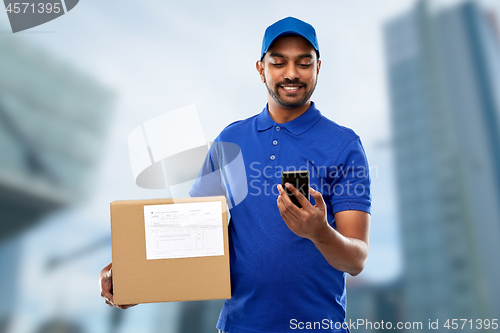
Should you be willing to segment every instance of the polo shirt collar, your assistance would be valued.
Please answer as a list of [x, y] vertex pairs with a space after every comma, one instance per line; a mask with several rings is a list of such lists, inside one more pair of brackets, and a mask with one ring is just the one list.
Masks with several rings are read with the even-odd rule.
[[[295, 135], [301, 135], [312, 127], [322, 116], [319, 110], [315, 106], [314, 102], [311, 102], [310, 108], [299, 117], [283, 124], [278, 124], [282, 127], [286, 128], [290, 132]], [[257, 123], [258, 121], [258, 130], [263, 131], [275, 126], [279, 125], [270, 117], [267, 103], [266, 106], [263, 110], [258, 116]]]

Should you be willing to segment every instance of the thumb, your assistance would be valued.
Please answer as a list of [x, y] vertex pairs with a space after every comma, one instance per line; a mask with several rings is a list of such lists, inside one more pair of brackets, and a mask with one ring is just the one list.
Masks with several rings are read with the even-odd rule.
[[316, 204], [316, 207], [320, 209], [322, 211], [326, 211], [326, 206], [322, 196], [321, 192], [315, 190], [311, 187], [310, 186], [309, 191], [311, 195], [315, 200]]

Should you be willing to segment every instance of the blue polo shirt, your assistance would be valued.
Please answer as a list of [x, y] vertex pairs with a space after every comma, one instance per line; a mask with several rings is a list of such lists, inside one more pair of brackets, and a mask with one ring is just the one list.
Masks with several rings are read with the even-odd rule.
[[[281, 183], [281, 171], [307, 169], [310, 175], [310, 186], [321, 192], [326, 204], [329, 223], [335, 228], [334, 213], [345, 210], [358, 210], [370, 213], [371, 202], [369, 169], [365, 153], [358, 136], [350, 129], [341, 126], [323, 116], [312, 102], [309, 109], [298, 118], [283, 124], [278, 124], [270, 117], [267, 107], [258, 115], [230, 124], [220, 134], [214, 142], [236, 144], [241, 150], [244, 168], [239, 177], [240, 185], [232, 187], [221, 176], [220, 187], [203, 181], [203, 177], [197, 178], [190, 192], [191, 196], [214, 195], [216, 191], [223, 191], [232, 203], [230, 211], [229, 240], [232, 298], [225, 301], [217, 326], [221, 330], [233, 333], [264, 332], [297, 332], [303, 328], [308, 332], [346, 332], [341, 326], [345, 319], [346, 298], [345, 283], [346, 274], [332, 267], [310, 240], [295, 235], [287, 226], [281, 217], [277, 204], [278, 193], [276, 185]], [[204, 167], [214, 170], [219, 164], [223, 168], [227, 161], [221, 162], [221, 158], [211, 150]], [[248, 192], [242, 201], [235, 202], [231, 195], [244, 183]], [[311, 204], [315, 203], [311, 196]]]

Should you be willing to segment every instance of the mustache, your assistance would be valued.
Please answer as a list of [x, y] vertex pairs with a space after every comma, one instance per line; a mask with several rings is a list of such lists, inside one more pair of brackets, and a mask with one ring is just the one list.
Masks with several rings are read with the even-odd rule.
[[278, 87], [282, 85], [298, 85], [302, 86], [307, 87], [307, 84], [301, 81], [297, 80], [292, 80], [286, 79], [283, 81], [279, 81], [281, 82], [276, 83], [276, 87]]

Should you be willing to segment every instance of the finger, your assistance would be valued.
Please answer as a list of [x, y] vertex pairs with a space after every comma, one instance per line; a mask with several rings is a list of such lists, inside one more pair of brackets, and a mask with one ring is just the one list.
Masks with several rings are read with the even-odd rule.
[[112, 302], [114, 301], [113, 296], [111, 293], [107, 292], [103, 292], [105, 291], [101, 292], [101, 295], [103, 298]]
[[[287, 208], [286, 208], [284, 203], [283, 202], [281, 194], [278, 198], [278, 207], [280, 211], [280, 213], [287, 225], [289, 225], [294, 222], [287, 212], [288, 212]], [[297, 219], [295, 218], [297, 217], [293, 216], [294, 219]]]
[[102, 297], [107, 301], [108, 301], [114, 305], [114, 299], [113, 295], [110, 291], [109, 284], [107, 285], [106, 285], [102, 288], [101, 289], [101, 297]]
[[309, 192], [314, 199], [315, 199], [316, 205], [317, 208], [324, 212], [326, 211], [326, 205], [325, 203], [322, 195], [321, 192], [314, 190], [311, 186], [309, 189]]
[[280, 193], [280, 196], [286, 210], [287, 210], [291, 213], [290, 214], [297, 218], [300, 216], [301, 211], [291, 200], [289, 196], [286, 192], [281, 185], [278, 185], [278, 189]]
[[113, 303], [113, 302], [108, 299], [105, 300], [106, 304], [108, 304], [108, 305], [119, 309], [123, 309], [124, 310], [128, 308], [136, 305], [137, 304], [127, 305], [117, 305]]
[[113, 307], [117, 307], [113, 302], [108, 299], [105, 299], [105, 303], [108, 305]]
[[110, 279], [108, 278], [102, 278], [101, 281], [101, 296], [104, 297], [111, 299], [113, 298], [113, 294], [111, 293], [112, 283]]
[[312, 206], [306, 197], [296, 188], [291, 184], [287, 182], [285, 185], [290, 192], [294, 195], [302, 206], [304, 208], [308, 207], [312, 207]]
[[99, 283], [101, 291], [101, 292], [105, 291], [109, 292], [111, 288], [112, 284], [112, 270], [111, 263], [108, 265], [102, 270], [101, 271], [99, 275]]
[[104, 276], [105, 276], [111, 272], [112, 268], [112, 263], [110, 263], [105, 267], [103, 268], [99, 274], [99, 279], [100, 279]]

